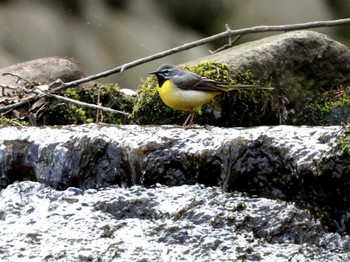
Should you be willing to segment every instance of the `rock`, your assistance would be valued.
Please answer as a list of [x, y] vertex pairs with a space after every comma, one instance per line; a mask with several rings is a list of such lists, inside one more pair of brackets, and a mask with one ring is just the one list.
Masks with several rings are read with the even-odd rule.
[[212, 127], [188, 129], [166, 126], [160, 127], [91, 125], [43, 128], [25, 127], [16, 128], [10, 127], [0, 129], [0, 154], [2, 178], [2, 184], [25, 180], [33, 180], [47, 184], [57, 189], [65, 189], [72, 186], [84, 189], [106, 187], [112, 185], [126, 186], [139, 185], [149, 187], [159, 183], [169, 186], [200, 183], [209, 186], [220, 186], [229, 191], [243, 191], [251, 194], [302, 202], [321, 214], [326, 224], [334, 230], [350, 231], [349, 204], [348, 170], [343, 166], [348, 164], [335, 145], [336, 139], [342, 132], [340, 127], [297, 127], [287, 126], [225, 129]]
[[[1, 112], [5, 112], [2, 116], [19, 120], [25, 120], [31, 125], [38, 125], [42, 124], [43, 115], [50, 114], [48, 105], [53, 105], [52, 100], [48, 97], [39, 97], [38, 93], [34, 92], [33, 86], [35, 86], [42, 91], [49, 90], [49, 85], [53, 84], [51, 88], [57, 87], [60, 83], [54, 81], [59, 80], [65, 82], [69, 82], [85, 77], [76, 61], [67, 58], [53, 57], [48, 57], [20, 63], [0, 69], [0, 108]], [[59, 124], [59, 119], [56, 118], [55, 124]]]
[[[20, 63], [0, 69], [0, 85], [3, 86], [17, 87], [22, 86], [27, 83], [21, 79], [19, 82], [17, 76], [27, 80], [31, 82], [37, 82], [45, 84], [50, 84], [59, 79], [65, 82], [76, 80], [81, 78], [85, 75], [81, 70], [77, 62], [71, 59], [58, 57], [47, 57]], [[1, 96], [11, 96], [15, 94], [15, 92], [13, 89], [9, 89], [5, 87], [0, 95]], [[16, 76], [8, 75], [2, 75], [5, 73], [10, 73]]]
[[190, 62], [190, 64], [196, 63], [200, 61], [216, 61], [229, 64], [232, 70], [232, 74], [241, 71], [251, 70], [252, 75], [261, 80], [265, 75], [272, 77], [272, 82], [276, 89], [276, 94], [285, 97], [289, 102], [287, 106], [288, 113], [285, 120], [281, 123], [292, 124], [315, 124], [312, 120], [312, 114], [309, 113], [310, 101], [319, 101], [323, 96], [324, 90], [329, 90], [350, 83], [350, 69], [349, 65], [350, 57], [350, 52], [348, 48], [340, 43], [323, 34], [311, 31], [294, 31], [235, 46], [227, 50], [198, 59]]
[[152, 188], [133, 186], [129, 188], [109, 187], [96, 190], [92, 189], [84, 191], [73, 187], [63, 191], [58, 191], [39, 183], [27, 181], [13, 184], [0, 192], [1, 259], [5, 261], [21, 260], [26, 261], [167, 261], [329, 261], [337, 262], [350, 260], [350, 240], [349, 235], [329, 232], [311, 212], [291, 202], [248, 196], [238, 193], [228, 193], [217, 187], [205, 187], [198, 185], [187, 185], [172, 187], [157, 185]]

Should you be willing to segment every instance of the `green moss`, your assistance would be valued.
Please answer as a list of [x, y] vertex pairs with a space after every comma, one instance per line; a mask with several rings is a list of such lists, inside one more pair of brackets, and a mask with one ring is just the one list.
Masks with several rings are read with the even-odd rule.
[[[221, 126], [247, 126], [256, 125], [265, 122], [271, 113], [269, 106], [271, 99], [271, 91], [261, 90], [245, 90], [243, 91], [233, 91], [216, 97], [196, 112], [196, 117], [195, 122], [198, 124], [209, 124]], [[187, 116], [189, 112], [174, 110], [166, 106], [161, 100], [156, 89], [157, 82], [155, 77], [151, 76], [141, 83], [138, 92], [138, 100], [133, 111], [133, 116], [136, 122], [140, 124], [182, 124]], [[261, 80], [254, 79], [250, 71], [237, 73], [233, 73], [229, 66], [226, 64], [210, 61], [205, 61], [194, 65], [183, 66], [180, 68], [185, 69], [214, 80], [222, 82], [226, 84], [252, 84], [264, 86], [271, 86], [271, 79], [267, 76]]]
[[[311, 204], [310, 206], [317, 207], [318, 210], [322, 210], [321, 215], [321, 222], [328, 227], [330, 231], [344, 230], [344, 232], [348, 232], [350, 227], [347, 219], [344, 223], [344, 214], [349, 213], [350, 193], [350, 124], [343, 124], [335, 140], [332, 139], [332, 134], [329, 138], [329, 134], [324, 138], [327, 142], [330, 138], [332, 147], [330, 151], [324, 152], [322, 157], [317, 163], [317, 175], [312, 175], [307, 179], [308, 183], [303, 186], [305, 191], [300, 198]], [[339, 229], [339, 224], [344, 224], [344, 228]]]
[[233, 222], [235, 219], [235, 215], [233, 213], [229, 213], [231, 214], [227, 215], [227, 219], [229, 222]]
[[[125, 95], [119, 91], [118, 85], [94, 85], [87, 87], [78, 87], [68, 88], [65, 92], [65, 96], [76, 100], [92, 104], [97, 104], [99, 95], [99, 102], [102, 106], [126, 112], [131, 112], [133, 107], [134, 102], [132, 98]], [[91, 123], [96, 121], [97, 111], [96, 109], [82, 107], [72, 103], [59, 101], [54, 101], [47, 111], [46, 116], [44, 120], [44, 124], [76, 124]], [[99, 111], [99, 122], [116, 124], [127, 123], [131, 120], [124, 116], [107, 112], [103, 112]]]
[[185, 214], [186, 210], [185, 208], [181, 208], [175, 215], [174, 219], [177, 220], [181, 219], [184, 214]]
[[[307, 114], [305, 114], [305, 119], [304, 123], [316, 125], [338, 125], [343, 122], [347, 123], [350, 119], [349, 117], [350, 113], [350, 87], [348, 86], [346, 87], [342, 87], [323, 92], [323, 93], [318, 100], [313, 99], [309, 101], [308, 107], [309, 109]], [[309, 121], [306, 120], [309, 119]]]
[[0, 118], [0, 128], [8, 126], [24, 126], [28, 125], [28, 123], [24, 121], [9, 119], [3, 116], [1, 117]]
[[350, 156], [350, 124], [345, 125], [344, 123], [342, 132], [340, 132], [340, 134], [337, 138], [336, 143], [336, 147], [335, 147], [332, 149], [338, 152], [338, 156], [341, 156], [347, 159], [348, 160]]
[[246, 206], [244, 202], [238, 202], [236, 206], [236, 209], [240, 211], [241, 210], [245, 209]]

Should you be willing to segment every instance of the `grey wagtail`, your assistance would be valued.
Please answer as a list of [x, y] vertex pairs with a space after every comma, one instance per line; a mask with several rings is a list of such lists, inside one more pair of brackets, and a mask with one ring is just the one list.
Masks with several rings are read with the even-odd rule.
[[192, 126], [196, 110], [219, 94], [233, 90], [252, 89], [265, 89], [270, 90], [274, 88], [270, 87], [265, 87], [254, 85], [228, 85], [199, 75], [189, 71], [183, 70], [175, 66], [167, 64], [163, 64], [155, 71], [149, 73], [157, 76], [158, 83], [157, 90], [163, 102], [168, 106], [174, 109], [186, 111], [190, 112], [183, 125], [184, 128], [190, 120], [189, 126]]

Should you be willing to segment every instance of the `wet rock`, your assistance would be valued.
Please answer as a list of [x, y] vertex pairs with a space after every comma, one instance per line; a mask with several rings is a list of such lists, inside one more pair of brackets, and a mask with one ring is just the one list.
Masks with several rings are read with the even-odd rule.
[[[294, 31], [242, 44], [221, 52], [192, 61], [191, 64], [201, 61], [216, 61], [229, 64], [233, 73], [242, 71], [251, 70], [252, 74], [259, 79], [263, 78], [266, 75], [272, 78], [273, 86], [275, 86], [277, 94], [284, 97], [287, 102], [287, 113], [282, 122], [286, 124], [316, 124], [312, 120], [312, 115], [309, 111], [313, 106], [313, 102], [310, 106], [310, 101], [317, 102], [323, 97], [324, 90], [329, 90], [340, 87], [342, 85], [347, 86], [350, 82], [350, 69], [348, 65], [350, 58], [350, 52], [348, 48], [340, 43], [323, 34], [311, 31]], [[335, 123], [340, 124], [341, 118]]]
[[229, 192], [238, 191], [261, 196], [297, 201], [311, 209], [334, 231], [350, 231], [348, 172], [343, 166], [344, 160], [338, 157], [338, 152], [335, 145], [336, 139], [343, 131], [340, 127], [297, 127], [287, 126], [225, 129], [213, 127], [186, 129], [168, 126], [158, 127], [92, 125], [43, 128], [25, 127], [17, 128], [11, 127], [0, 129], [0, 152], [2, 184], [7, 185], [17, 181], [32, 180], [41, 182], [62, 190], [72, 186], [84, 189], [107, 187], [111, 185], [127, 186], [138, 185], [149, 187], [159, 183], [169, 186], [199, 183], [208, 186], [220, 186]]
[[[72, 186], [84, 188], [97, 188], [114, 184], [132, 185], [141, 183], [148, 186], [158, 183], [169, 185], [179, 185], [187, 183], [202, 183], [208, 185], [220, 185], [234, 190], [238, 184], [237, 177], [242, 179], [249, 175], [254, 176], [248, 184], [260, 185], [266, 177], [284, 174], [300, 176], [317, 172], [316, 160], [321, 158], [332, 146], [332, 142], [339, 131], [339, 127], [317, 127], [313, 128], [284, 126], [270, 127], [260, 127], [248, 129], [225, 129], [212, 127], [188, 129], [168, 126], [158, 127], [92, 125], [35, 128], [31, 127], [9, 127], [0, 129], [1, 154], [3, 174], [11, 181], [20, 180], [32, 174], [36, 179], [62, 189]], [[264, 184], [265, 191], [272, 191], [274, 185]], [[15, 178], [10, 174], [16, 174]]]
[[236, 193], [228, 193], [217, 187], [191, 186], [187, 185], [175, 187], [156, 186], [148, 189], [137, 185], [129, 188], [110, 187], [98, 190], [91, 189], [84, 191], [72, 187], [64, 191], [57, 191], [42, 184], [31, 182], [22, 182], [13, 184], [0, 192], [0, 225], [2, 229], [2, 236], [0, 240], [0, 250], [4, 260], [22, 259], [28, 261], [36, 260], [65, 261], [91, 261], [95, 260], [106, 261], [171, 261], [175, 260], [194, 261], [230, 261], [234, 260], [295, 261], [345, 261], [350, 259], [350, 241], [349, 236], [326, 232], [319, 220], [306, 210], [300, 209], [292, 203], [256, 197], [252, 198]]

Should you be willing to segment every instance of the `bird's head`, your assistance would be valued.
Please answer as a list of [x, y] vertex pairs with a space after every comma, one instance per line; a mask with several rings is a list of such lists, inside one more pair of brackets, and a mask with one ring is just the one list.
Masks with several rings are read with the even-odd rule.
[[181, 69], [175, 66], [167, 64], [163, 64], [165, 65], [162, 65], [155, 71], [148, 73], [155, 75], [157, 78], [159, 86], [162, 86], [165, 81], [168, 80], [181, 73]]

